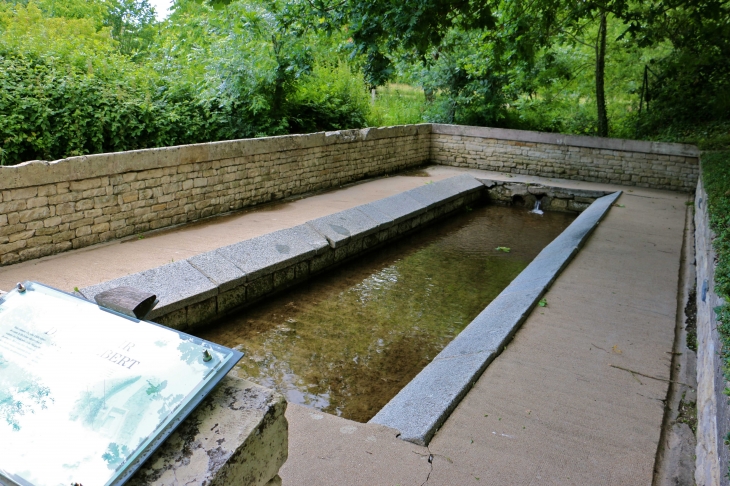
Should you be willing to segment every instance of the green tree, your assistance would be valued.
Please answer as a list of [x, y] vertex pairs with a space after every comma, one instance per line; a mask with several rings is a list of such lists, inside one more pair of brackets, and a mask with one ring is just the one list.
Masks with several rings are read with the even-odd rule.
[[118, 42], [119, 50], [124, 54], [133, 57], [146, 50], [153, 41], [154, 32], [153, 25], [155, 21], [155, 12], [148, 0], [107, 0], [107, 10], [104, 20], [104, 24], [110, 27], [112, 37]]

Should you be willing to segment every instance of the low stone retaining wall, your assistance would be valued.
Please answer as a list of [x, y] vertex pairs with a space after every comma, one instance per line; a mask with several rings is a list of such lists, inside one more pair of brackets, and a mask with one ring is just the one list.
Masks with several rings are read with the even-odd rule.
[[725, 302], [714, 292], [714, 283], [716, 255], [712, 247], [714, 235], [709, 226], [709, 219], [707, 211], [707, 195], [700, 179], [698, 184], [695, 199], [695, 250], [697, 281], [697, 436], [695, 480], [698, 485], [730, 485], [728, 477], [728, 447], [724, 443], [725, 439], [730, 431], [730, 406], [724, 391], [728, 384], [724, 377], [721, 353], [722, 345], [717, 331], [718, 323], [716, 314], [713, 309]]
[[485, 128], [426, 124], [230, 141], [76, 157], [50, 162], [36, 161], [0, 169], [0, 265], [6, 265], [190, 222], [274, 200], [338, 186], [366, 178], [391, 173], [430, 162], [439, 164], [559, 178], [606, 182], [691, 192], [698, 178], [698, 150], [693, 146]]
[[596, 199], [614, 193], [610, 191], [575, 189], [567, 189], [557, 186], [532, 183], [513, 183], [477, 177], [487, 188], [487, 193], [490, 200], [498, 203], [522, 206], [526, 208], [534, 208], [538, 199], [540, 203], [540, 210], [579, 213], [587, 209]]
[[697, 148], [689, 145], [566, 135], [527, 131], [433, 124], [432, 128], [430, 160], [437, 164], [557, 178], [608, 183], [692, 192], [696, 184], [699, 172], [699, 152]]
[[128, 286], [156, 294], [160, 301], [148, 319], [179, 330], [188, 330], [208, 323], [304, 280], [315, 274], [402, 236], [460, 208], [483, 195], [485, 186], [467, 174], [432, 183], [383, 199], [310, 221], [305, 224], [267, 234], [170, 264], [81, 289], [82, 296], [92, 301], [98, 293], [120, 286]]
[[16, 166], [0, 167], [0, 265], [6, 265], [184, 223], [273, 200], [338, 186], [365, 178], [402, 170], [428, 162], [430, 146], [430, 125], [405, 126], [251, 139], [75, 157], [52, 162], [30, 162]]

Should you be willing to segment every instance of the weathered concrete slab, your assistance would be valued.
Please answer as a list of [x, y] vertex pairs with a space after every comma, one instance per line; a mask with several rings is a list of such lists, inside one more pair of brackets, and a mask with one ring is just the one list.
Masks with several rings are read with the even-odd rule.
[[[490, 353], [479, 353], [464, 356], [435, 360], [425, 368], [368, 423], [385, 425], [394, 424], [399, 427], [392, 427], [400, 432], [400, 438], [418, 445], [426, 446], [437, 429], [468, 391], [474, 380], [489, 363]], [[403, 416], [406, 409], [408, 417]]]
[[483, 190], [482, 184], [473, 176], [469, 174], [461, 174], [463, 175], [456, 176], [443, 180], [443, 184], [447, 185], [451, 187], [460, 194], [478, 192]]
[[489, 366], [428, 444], [434, 459], [429, 484], [492, 485], [516, 484], [585, 485], [652, 484], [669, 386], [677, 308], [677, 289], [687, 197], [678, 194], [645, 192], [640, 195], [624, 193], [619, 200], [624, 207], [613, 207], [546, 294], [547, 307], [535, 307], [507, 346]]
[[369, 208], [373, 208], [391, 218], [395, 224], [419, 215], [426, 211], [427, 207], [414, 199], [406, 193], [397, 194], [359, 207], [366, 214], [370, 215]]
[[585, 211], [555, 240], [552, 248], [546, 253], [541, 253], [495, 300], [450, 343], [370, 421], [400, 430], [402, 439], [421, 445], [426, 445], [436, 431], [490, 362], [497, 356], [509, 338], [514, 334], [549, 286], [620, 194], [619, 192], [598, 199]]
[[217, 253], [232, 262], [251, 280], [307, 259], [321, 252], [330, 246], [328, 241], [310, 226], [305, 224], [281, 230], [218, 249]]
[[87, 299], [93, 301], [96, 294], [118, 287], [130, 287], [156, 294], [160, 302], [149, 314], [148, 319], [154, 320], [158, 316], [168, 314], [191, 305], [199, 303], [216, 295], [218, 291], [216, 287], [207, 277], [186, 261], [182, 261], [169, 264], [80, 289], [80, 293]]
[[352, 239], [362, 238], [371, 234], [379, 230], [380, 224], [364, 213], [357, 208], [353, 208], [307, 222], [313, 229], [326, 238], [332, 248], [337, 248], [347, 243]]
[[395, 430], [375, 424], [363, 424], [294, 404], [289, 404], [286, 413], [290, 426], [289, 437], [291, 455], [280, 472], [284, 485], [315, 485], [364, 486], [383, 485], [420, 486], [428, 479], [431, 467], [428, 449], [398, 439]]
[[215, 251], [202, 253], [188, 259], [189, 263], [212, 281], [218, 288], [220, 293], [239, 287], [246, 282], [246, 274], [232, 262]]
[[229, 374], [174, 432], [135, 474], [127, 484], [131, 486], [192, 484], [199, 485], [240, 485], [263, 486], [274, 480], [288, 456], [288, 425], [285, 416], [286, 402], [282, 396], [273, 391]]
[[378, 224], [380, 229], [387, 229], [395, 224], [394, 218], [385, 213], [376, 207], [372, 205], [368, 204], [357, 206], [357, 209], [374, 221]]
[[502, 294], [486, 308], [453, 340], [437, 355], [433, 361], [486, 352], [498, 354], [506, 339], [516, 331], [520, 323], [533, 307], [536, 299], [543, 293], [544, 288], [533, 288], [526, 291]]
[[473, 177], [467, 174], [457, 176], [439, 181], [424, 184], [423, 186], [412, 189], [405, 193], [429, 209], [442, 205], [455, 199], [458, 197], [472, 192], [484, 190], [484, 186]]

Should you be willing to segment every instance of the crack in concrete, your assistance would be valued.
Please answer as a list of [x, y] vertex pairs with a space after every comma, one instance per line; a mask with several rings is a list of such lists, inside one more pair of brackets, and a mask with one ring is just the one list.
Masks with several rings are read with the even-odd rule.
[[682, 382], [663, 378], [649, 375], [633, 370], [612, 364], [609, 364], [610, 367], [614, 368], [631, 373], [633, 375], [637, 375], [645, 377], [651, 379], [665, 382], [670, 383], [674, 383], [686, 386], [691, 389], [695, 389], [692, 386]]
[[429, 471], [425, 480], [421, 485], [421, 486], [425, 486], [428, 482], [433, 471], [433, 460], [434, 456], [431, 452], [428, 446], [426, 446], [427, 450], [429, 451], [428, 460], [430, 467]]
[[433, 462], [436, 457], [441, 457], [450, 463], [452, 462], [450, 458], [441, 454], [436, 454], [430, 451], [429, 445], [424, 447], [428, 450], [428, 454], [423, 454], [419, 452], [415, 451], [410, 451], [422, 457], [427, 457], [428, 462], [430, 466], [429, 472], [425, 480], [420, 486], [425, 486], [428, 482], [433, 471], [434, 465], [433, 467]]

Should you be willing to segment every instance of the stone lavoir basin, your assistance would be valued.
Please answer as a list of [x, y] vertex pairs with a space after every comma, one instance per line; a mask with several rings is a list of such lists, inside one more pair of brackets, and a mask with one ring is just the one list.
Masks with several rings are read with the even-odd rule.
[[237, 366], [239, 375], [283, 394], [290, 401], [360, 422], [367, 422], [406, 385], [530, 263], [536, 255], [574, 220], [574, 214], [554, 212], [537, 215], [524, 208], [483, 205], [473, 209], [465, 208], [449, 219], [347, 263], [329, 272], [227, 318], [217, 327], [196, 332], [201, 337], [242, 351], [246, 354]]

